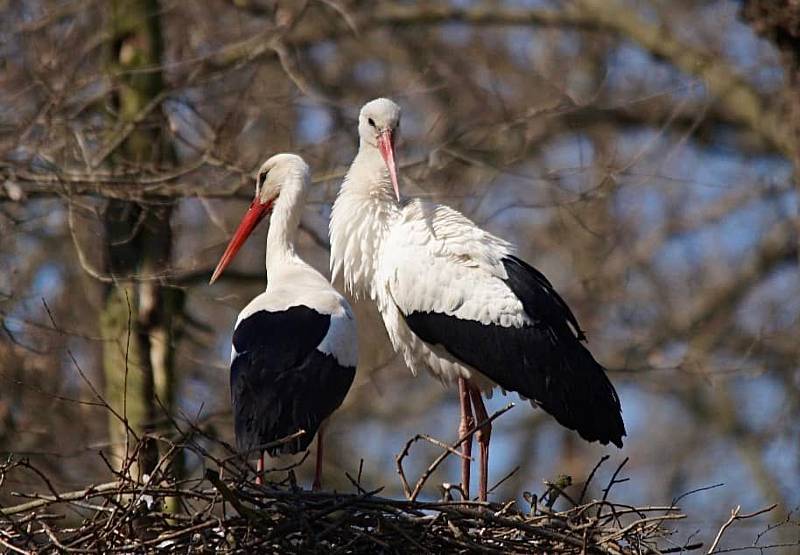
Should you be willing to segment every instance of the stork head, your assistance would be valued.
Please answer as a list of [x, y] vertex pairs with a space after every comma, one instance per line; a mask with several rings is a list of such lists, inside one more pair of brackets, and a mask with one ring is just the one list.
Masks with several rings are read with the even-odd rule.
[[395, 159], [395, 144], [399, 135], [399, 129], [401, 110], [399, 106], [391, 100], [386, 98], [378, 98], [367, 103], [362, 107], [359, 117], [359, 133], [362, 143], [369, 145], [378, 149], [388, 169], [395, 194], [399, 203], [400, 198]]
[[301, 157], [294, 154], [282, 153], [273, 156], [263, 163], [258, 172], [256, 178], [255, 196], [251, 204], [241, 221], [229, 243], [210, 280], [210, 284], [214, 283], [233, 259], [238, 251], [255, 228], [272, 210], [274, 204], [283, 189], [290, 187], [299, 187], [301, 194], [308, 181], [309, 167]]

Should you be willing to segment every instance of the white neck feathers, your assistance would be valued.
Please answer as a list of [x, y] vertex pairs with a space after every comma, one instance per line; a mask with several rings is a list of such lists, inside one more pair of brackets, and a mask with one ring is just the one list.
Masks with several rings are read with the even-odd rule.
[[330, 223], [331, 253], [330, 261], [333, 280], [342, 271], [346, 288], [357, 297], [363, 295], [373, 296], [373, 280], [377, 268], [382, 242], [393, 221], [399, 213], [400, 207], [394, 197], [388, 170], [376, 147], [366, 143], [362, 139], [359, 151], [348, 171], [333, 207]]
[[305, 202], [305, 186], [303, 182], [304, 176], [299, 172], [293, 172], [288, 174], [281, 188], [281, 192], [275, 201], [274, 206], [270, 219], [270, 225], [267, 237], [266, 258], [267, 275], [274, 275], [280, 266], [289, 262], [300, 260], [295, 251], [295, 241], [302, 214], [302, 209]]

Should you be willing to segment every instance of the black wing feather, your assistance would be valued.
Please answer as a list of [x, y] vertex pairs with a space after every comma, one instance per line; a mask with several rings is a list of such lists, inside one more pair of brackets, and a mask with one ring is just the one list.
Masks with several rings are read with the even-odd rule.
[[544, 276], [537, 270], [515, 257], [502, 259], [509, 278], [505, 282], [519, 299], [533, 324], [521, 327], [505, 327], [461, 319], [443, 313], [413, 312], [404, 317], [412, 331], [427, 343], [441, 345], [453, 356], [478, 370], [507, 390], [517, 392], [535, 402], [567, 428], [575, 430], [587, 441], [611, 442], [621, 448], [625, 431], [619, 399], [603, 368], [581, 342], [583, 334], [573, 313]]
[[562, 326], [568, 323], [572, 328], [576, 337], [581, 341], [585, 340], [585, 335], [571, 309], [545, 276], [537, 269], [517, 257], [509, 256], [502, 261], [509, 276], [507, 283], [523, 304], [524, 309], [530, 318], [544, 327], [559, 328], [559, 332], [564, 333], [570, 331]]
[[301, 429], [305, 430], [305, 434], [279, 448], [269, 449], [270, 454], [281, 452], [297, 453], [306, 449], [313, 439], [321, 423], [341, 405], [353, 381], [355, 368], [340, 365], [334, 357], [316, 349], [327, 333], [330, 325], [330, 317], [305, 306], [296, 306], [280, 312], [258, 311], [241, 321], [234, 332], [233, 344], [237, 354], [232, 363], [230, 379], [235, 431], [238, 450], [250, 451], [263, 444], [283, 438]]

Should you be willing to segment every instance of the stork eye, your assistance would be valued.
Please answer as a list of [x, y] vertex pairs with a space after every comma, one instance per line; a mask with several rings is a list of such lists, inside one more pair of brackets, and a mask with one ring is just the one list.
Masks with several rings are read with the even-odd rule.
[[268, 174], [268, 172], [263, 172], [258, 175], [258, 185], [259, 187], [263, 186]]
[[372, 118], [368, 118], [368, 124], [373, 127], [376, 127], [374, 120]]

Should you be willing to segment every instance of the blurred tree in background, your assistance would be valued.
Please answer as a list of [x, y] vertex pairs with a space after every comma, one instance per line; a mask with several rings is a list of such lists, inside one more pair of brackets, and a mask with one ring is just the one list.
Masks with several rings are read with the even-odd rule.
[[[369, 2], [365, 1], [171, 0], [5, 0], [0, 6], [0, 451], [29, 456], [49, 469], [55, 486], [72, 489], [97, 480], [107, 471], [98, 451], [117, 457], [126, 449], [120, 418], [141, 434], [169, 433], [171, 417], [231, 440], [227, 366], [234, 316], [264, 285], [263, 242], [255, 238], [218, 287], [205, 284], [252, 190], [252, 174], [263, 159], [278, 151], [298, 151], [313, 166], [316, 184], [302, 224], [303, 255], [322, 270], [327, 268], [327, 220], [333, 196], [356, 149], [356, 114], [363, 102], [390, 95], [404, 107], [401, 159], [404, 194], [437, 198], [460, 209], [493, 232], [516, 242], [522, 255], [546, 273], [575, 309], [597, 358], [607, 366], [620, 391], [629, 438], [622, 452], [587, 444], [523, 402], [496, 422], [493, 480], [521, 466], [493, 495], [508, 499], [564, 472], [582, 481], [604, 452], [627, 463], [632, 480], [621, 489], [634, 502], [663, 503], [689, 490], [722, 482], [726, 486], [695, 494], [680, 503], [695, 518], [684, 524], [686, 533], [715, 529], [737, 503], [750, 509], [777, 502], [781, 512], [763, 516], [777, 521], [800, 504], [800, 287], [798, 272], [800, 141], [800, 14], [792, 0], [730, 2], [643, 0]], [[401, 495], [393, 461], [408, 436], [421, 432], [452, 440], [458, 413], [454, 395], [426, 375], [415, 379], [396, 361], [378, 369], [362, 368], [350, 396], [330, 427], [328, 485], [342, 488], [364, 458], [364, 481]], [[729, 535], [750, 540], [765, 521], [752, 520]], [[411, 465], [424, 470], [433, 451], [416, 446]], [[4, 484], [0, 502], [9, 491], [36, 488], [35, 482]], [[456, 479], [453, 461], [434, 476], [440, 482]], [[188, 457], [185, 472], [197, 474], [198, 462]], [[490, 409], [509, 402], [496, 394]]]

